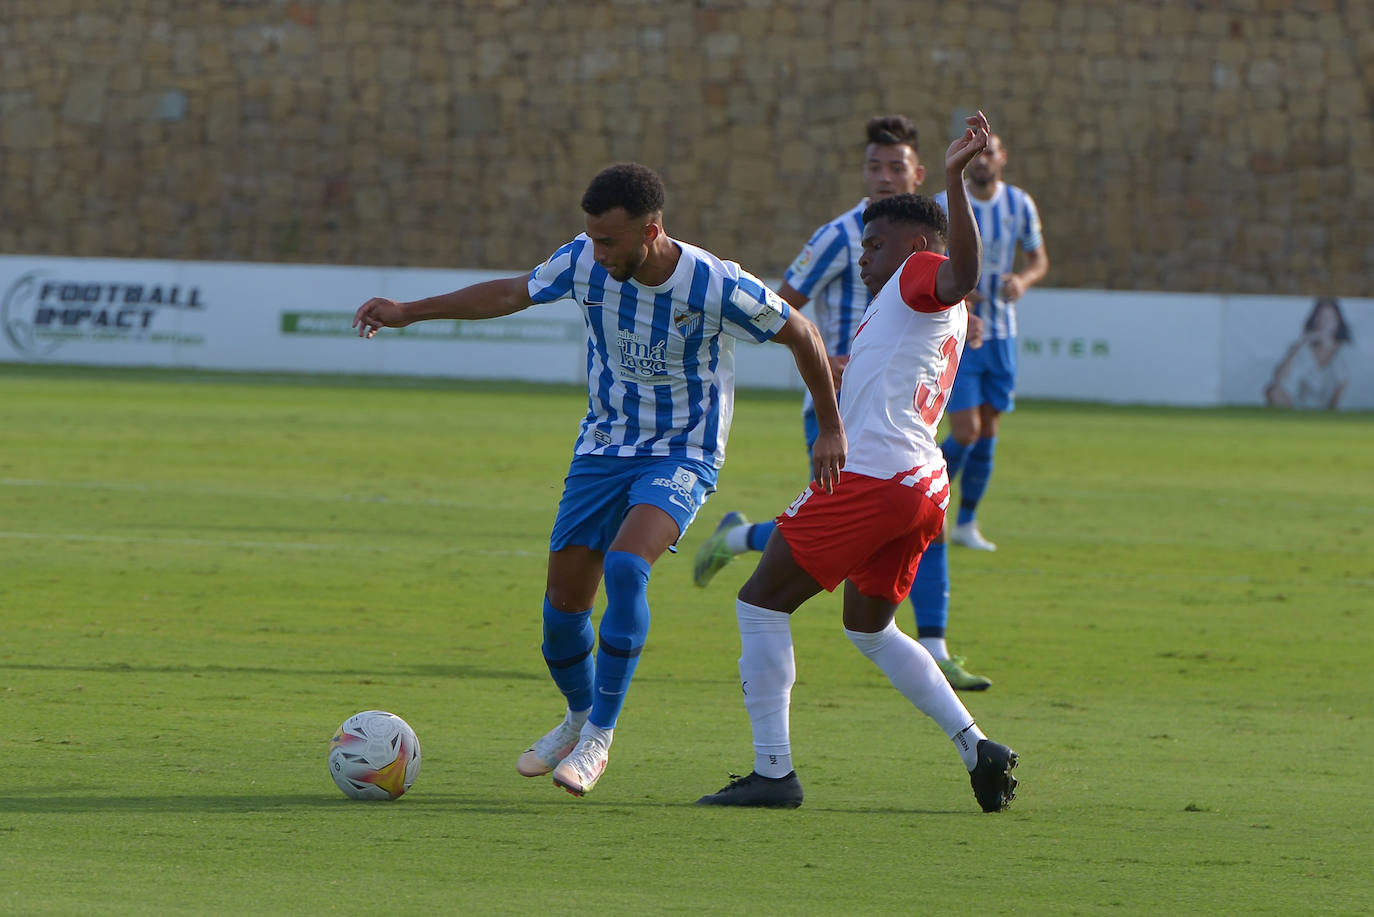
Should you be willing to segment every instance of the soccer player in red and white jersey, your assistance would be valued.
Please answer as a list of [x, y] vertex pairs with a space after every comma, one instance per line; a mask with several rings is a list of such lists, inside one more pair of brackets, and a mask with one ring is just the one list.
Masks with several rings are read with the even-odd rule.
[[698, 804], [796, 808], [804, 796], [790, 756], [789, 707], [795, 672], [789, 616], [810, 597], [845, 582], [843, 620], [848, 637], [912, 704], [936, 721], [957, 747], [982, 810], [1004, 810], [1014, 797], [1017, 753], [983, 735], [927, 650], [896, 627], [893, 615], [910, 590], [921, 553], [942, 528], [950, 491], [943, 457], [935, 436], [965, 343], [969, 317], [963, 298], [978, 282], [982, 243], [962, 181], [963, 170], [987, 143], [989, 124], [981, 111], [966, 120], [967, 128], [945, 153], [950, 192], [948, 219], [931, 198], [905, 194], [872, 204], [864, 213], [862, 270], [866, 278], [890, 276], [862, 317], [844, 373], [839, 406], [850, 446], [845, 465], [833, 492], [810, 486], [783, 512], [755, 571], [737, 595], [737, 616], [741, 637], [740, 677], [753, 732], [755, 756], [753, 772], [698, 800]]

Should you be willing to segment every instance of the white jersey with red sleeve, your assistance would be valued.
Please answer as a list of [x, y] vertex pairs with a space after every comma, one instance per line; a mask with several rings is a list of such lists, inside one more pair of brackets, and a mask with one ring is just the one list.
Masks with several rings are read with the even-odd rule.
[[842, 377], [839, 405], [850, 449], [843, 470], [881, 479], [916, 470], [943, 480], [945, 462], [936, 439], [936, 428], [942, 415], [964, 346], [967, 328], [967, 312], [963, 301], [951, 305], [940, 302], [936, 296], [936, 273], [947, 257], [928, 252], [913, 253], [874, 298], [864, 314], [852, 344], [851, 357]]

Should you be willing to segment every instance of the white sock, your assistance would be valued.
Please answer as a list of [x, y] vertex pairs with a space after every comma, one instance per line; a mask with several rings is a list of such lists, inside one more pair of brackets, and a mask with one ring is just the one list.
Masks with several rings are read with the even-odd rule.
[[973, 723], [973, 719], [959, 699], [927, 650], [900, 630], [893, 621], [879, 633], [867, 633], [845, 630], [846, 635], [862, 653], [879, 667], [902, 695], [940, 726], [951, 739], [963, 732]]
[[595, 725], [589, 721], [585, 721], [581, 727], [580, 732], [580, 740], [591, 739], [601, 744], [604, 748], [609, 749], [612, 741], [614, 729], [604, 729]]
[[975, 723], [970, 723], [967, 727], [951, 737], [967, 770], [972, 771], [977, 764], [977, 748], [978, 742], [986, 737]]
[[580, 731], [587, 721], [591, 708], [580, 711], [574, 711], [569, 708], [566, 713], [565, 718], [565, 722], [572, 728]]
[[931, 655], [935, 660], [940, 661], [950, 658], [944, 637], [919, 637], [918, 641]]
[[748, 541], [751, 525], [742, 523], [727, 530], [725, 537], [725, 544], [732, 554], [737, 555], [747, 552], [749, 548]]
[[762, 608], [737, 600], [737, 618], [741, 641], [739, 669], [745, 704], [751, 722], [755, 752], [755, 771], [765, 777], [783, 777], [792, 771], [789, 722], [790, 692], [795, 680], [795, 663], [788, 614]]

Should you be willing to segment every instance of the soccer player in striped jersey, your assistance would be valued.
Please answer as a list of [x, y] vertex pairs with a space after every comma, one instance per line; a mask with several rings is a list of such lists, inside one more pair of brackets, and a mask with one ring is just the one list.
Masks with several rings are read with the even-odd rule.
[[[1000, 137], [993, 133], [986, 149], [975, 158], [968, 171], [966, 186], [984, 242], [982, 272], [977, 291], [970, 294], [969, 302], [984, 320], [987, 343], [961, 365], [949, 403], [950, 433], [942, 444], [952, 479], [960, 479], [959, 508], [948, 538], [952, 543], [992, 552], [996, 546], [981, 534], [975, 515], [991, 476], [1000, 415], [1014, 409], [1017, 328], [1015, 302], [1046, 275], [1049, 265], [1038, 212], [1032, 197], [1020, 188], [1000, 180], [1008, 158]], [[1023, 251], [1024, 267], [1020, 272], [1014, 271], [1017, 246]], [[935, 196], [944, 207], [946, 191]]]
[[[858, 262], [862, 252], [863, 212], [870, 203], [898, 194], [914, 193], [924, 181], [925, 169], [919, 160], [917, 128], [903, 115], [873, 117], [867, 124], [863, 182], [867, 195], [856, 206], [818, 228], [785, 273], [779, 295], [797, 309], [813, 304], [814, 321], [821, 330], [836, 380], [847, 360], [856, 327], [871, 298], [861, 279]], [[815, 440], [815, 415], [809, 396], [803, 396], [803, 427], [809, 451]]]
[[[834, 487], [847, 450], [823, 342], [817, 327], [748, 272], [695, 246], [670, 238], [663, 229], [664, 190], [658, 175], [640, 164], [609, 166], [592, 180], [582, 200], [587, 229], [527, 275], [489, 281], [412, 303], [374, 297], [358, 309], [353, 322], [361, 336], [427, 319], [482, 319], [508, 315], [538, 304], [573, 297], [585, 319], [588, 401], [553, 528], [543, 604], [543, 656], [567, 707], [563, 720], [518, 757], [517, 771], [524, 776], [551, 774], [555, 784], [580, 797], [592, 789], [604, 771], [615, 726], [650, 628], [647, 589], [652, 564], [677, 542], [715, 486], [733, 414], [733, 340], [773, 341], [788, 347], [815, 402], [819, 428], [811, 471], [824, 488]], [[604, 578], [607, 604], [599, 624], [599, 649], [593, 658], [592, 604]]]
[[905, 194], [874, 203], [865, 211], [861, 272], [890, 276], [867, 309], [856, 332], [841, 389], [841, 411], [850, 445], [847, 464], [831, 494], [809, 486], [783, 513], [754, 572], [738, 593], [736, 608], [741, 639], [740, 678], [753, 733], [754, 763], [752, 773], [697, 801], [705, 805], [795, 808], [803, 802], [802, 786], [792, 765], [789, 720], [790, 695], [796, 676], [789, 617], [810, 597], [844, 583], [843, 621], [849, 639], [912, 704], [935, 720], [955, 744], [983, 811], [1003, 810], [1014, 798], [1016, 753], [983, 735], [928, 651], [897, 628], [893, 616], [909, 591], [921, 553], [943, 526], [950, 485], [935, 434], [964, 348], [968, 318], [964, 297], [977, 283], [981, 256], [979, 233], [960, 179], [962, 170], [987, 142], [988, 122], [979, 111], [946, 152], [946, 172], [952, 183], [948, 220], [931, 198]]
[[[873, 117], [867, 124], [863, 180], [868, 195], [852, 209], [818, 228], [787, 271], [779, 294], [797, 309], [814, 300], [816, 321], [823, 334], [837, 386], [857, 325], [872, 296], [860, 275], [859, 260], [862, 255], [863, 213], [870, 204], [898, 194], [914, 193], [924, 181], [926, 170], [919, 160], [917, 128], [903, 115]], [[992, 680], [964, 669], [964, 657], [950, 655], [946, 642], [950, 588], [945, 536], [944, 532], [929, 548], [911, 596], [919, 638], [934, 656], [952, 685], [959, 690], [987, 690]], [[702, 588], [739, 553], [763, 550], [775, 526], [772, 521], [750, 524], [743, 514], [733, 510], [724, 515], [713, 533], [700, 545], [694, 559], [693, 579]], [[809, 398], [803, 398], [803, 422], [808, 450], [815, 439], [815, 417]]]

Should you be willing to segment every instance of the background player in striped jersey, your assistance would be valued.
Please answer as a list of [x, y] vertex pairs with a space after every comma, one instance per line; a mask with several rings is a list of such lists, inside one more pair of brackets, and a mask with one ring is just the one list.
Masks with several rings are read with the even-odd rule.
[[[357, 310], [353, 325], [369, 338], [381, 327], [401, 327], [423, 319], [480, 319], [512, 314], [536, 304], [572, 297], [580, 304], [585, 322], [589, 398], [551, 536], [543, 616], [543, 654], [554, 681], [568, 702], [564, 719], [520, 756], [516, 769], [525, 777], [552, 773], [553, 781], [578, 797], [591, 790], [605, 769], [612, 735], [650, 626], [647, 590], [651, 565], [678, 540], [714, 487], [725, 450], [733, 403], [733, 339], [779, 342], [789, 348], [816, 405], [819, 431], [812, 457], [815, 480], [830, 488], [839, 476], [847, 448], [823, 343], [816, 327], [748, 272], [695, 246], [669, 238], [663, 228], [664, 191], [659, 177], [645, 166], [629, 163], [608, 167], [592, 180], [582, 200], [587, 229], [527, 275], [489, 281], [442, 295], [406, 303], [374, 297]], [[593, 660], [592, 605], [604, 577], [607, 605], [599, 626], [599, 650]]]
[[[976, 522], [976, 510], [991, 477], [1000, 414], [1013, 409], [1016, 362], [1016, 301], [1045, 276], [1050, 265], [1042, 236], [1040, 219], [1034, 200], [1023, 189], [1000, 180], [1008, 157], [999, 135], [991, 135], [987, 148], [975, 158], [968, 170], [966, 186], [983, 239], [982, 275], [968, 302], [984, 320], [987, 343], [961, 365], [949, 403], [950, 434], [942, 444], [952, 479], [959, 478], [960, 501], [956, 519], [948, 534], [951, 542], [980, 550], [993, 551], [996, 545], [984, 538]], [[1024, 253], [1024, 270], [1014, 271], [1017, 245]], [[935, 199], [944, 207], [947, 192], [940, 192]]]
[[[927, 174], [919, 159], [917, 128], [903, 115], [873, 117], [867, 124], [863, 179], [867, 196], [855, 207], [818, 228], [786, 272], [780, 295], [798, 309], [813, 301], [815, 320], [823, 334], [837, 386], [859, 321], [870, 300], [871, 293], [860, 275], [859, 261], [862, 254], [863, 212], [872, 203], [899, 194], [915, 193]], [[953, 686], [961, 690], [982, 690], [991, 686], [991, 679], [966, 671], [963, 658], [949, 654], [946, 639], [950, 587], [944, 532], [930, 548], [911, 594], [918, 635]], [[714, 531], [699, 548], [694, 559], [693, 581], [702, 588], [738, 553], [763, 550], [773, 529], [773, 521], [750, 524], [742, 513], [734, 511], [725, 514]], [[815, 415], [808, 397], [803, 402], [803, 422], [808, 450], [815, 439]]]
[[910, 588], [921, 552], [942, 527], [950, 486], [935, 435], [964, 347], [968, 316], [963, 298], [977, 283], [981, 257], [979, 233], [960, 180], [962, 169], [987, 142], [988, 123], [980, 111], [947, 150], [946, 171], [952, 182], [948, 218], [930, 198], [907, 194], [876, 202], [865, 211], [863, 273], [890, 277], [861, 318], [841, 388], [841, 410], [850, 444], [846, 466], [832, 494], [808, 487], [781, 516], [755, 571], [739, 591], [736, 606], [741, 639], [740, 676], [756, 749], [752, 773], [697, 801], [707, 805], [797, 807], [804, 796], [791, 760], [789, 710], [795, 672], [789, 615], [815, 594], [845, 583], [843, 619], [848, 637], [912, 704], [935, 720], [957, 746], [983, 811], [1003, 810], [1014, 798], [1016, 753], [984, 737], [927, 650], [895, 627], [894, 614]]
[[[861, 279], [858, 263], [862, 250], [863, 212], [870, 203], [898, 194], [915, 192], [925, 179], [925, 167], [919, 162], [918, 131], [908, 118], [898, 115], [874, 117], [867, 123], [863, 181], [867, 195], [856, 206], [818, 228], [785, 273], [779, 295], [797, 309], [812, 303], [814, 320], [823, 335], [836, 383], [847, 360], [854, 332], [871, 296]], [[815, 413], [809, 397], [803, 397], [804, 432], [809, 451], [816, 437]]]

